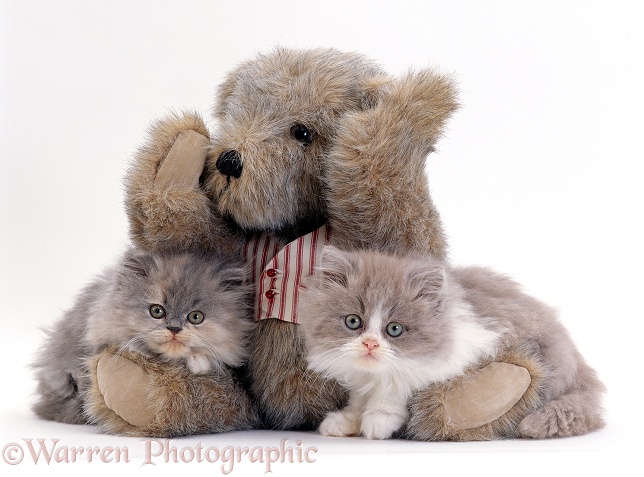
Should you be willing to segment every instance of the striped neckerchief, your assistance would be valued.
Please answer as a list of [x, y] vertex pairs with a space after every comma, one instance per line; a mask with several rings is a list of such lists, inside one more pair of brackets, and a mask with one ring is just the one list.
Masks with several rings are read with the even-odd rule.
[[322, 250], [330, 241], [330, 227], [326, 224], [318, 229], [291, 242], [280, 248], [280, 243], [272, 236], [265, 234], [257, 235], [248, 239], [244, 247], [244, 258], [246, 262], [252, 265], [252, 278], [255, 288], [255, 317], [257, 321], [267, 319], [277, 319], [297, 323], [299, 297], [303, 281], [308, 277], [314, 274], [315, 268], [320, 258]]

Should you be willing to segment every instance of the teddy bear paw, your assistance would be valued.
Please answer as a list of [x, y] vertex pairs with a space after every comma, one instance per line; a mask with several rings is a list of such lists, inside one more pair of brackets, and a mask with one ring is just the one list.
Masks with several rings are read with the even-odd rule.
[[105, 406], [126, 422], [137, 427], [145, 427], [156, 420], [149, 404], [148, 391], [151, 385], [151, 377], [143, 368], [133, 361], [119, 354], [105, 353], [98, 360], [96, 371], [97, 384]]

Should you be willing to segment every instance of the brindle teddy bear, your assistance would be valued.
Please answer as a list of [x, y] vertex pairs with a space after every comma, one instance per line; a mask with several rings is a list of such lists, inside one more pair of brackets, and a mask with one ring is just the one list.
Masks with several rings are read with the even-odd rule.
[[[126, 202], [133, 242], [147, 250], [218, 250], [245, 256], [251, 269], [256, 290], [257, 329], [252, 339], [252, 351], [243, 380], [217, 376], [199, 379], [170, 364], [161, 364], [128, 353], [115, 357], [109, 349], [94, 359], [91, 367], [93, 384], [86, 407], [90, 419], [107, 431], [135, 435], [170, 436], [260, 427], [274, 429], [314, 429], [328, 411], [342, 407], [347, 396], [338, 384], [307, 370], [302, 337], [297, 324], [299, 291], [306, 276], [312, 274], [321, 248], [328, 243], [344, 249], [370, 248], [395, 253], [420, 252], [446, 257], [446, 244], [441, 222], [429, 194], [425, 162], [457, 104], [455, 88], [449, 78], [428, 69], [393, 78], [363, 56], [329, 49], [295, 50], [280, 48], [244, 63], [229, 73], [218, 89], [214, 111], [218, 126], [212, 133], [199, 115], [187, 112], [170, 117], [155, 124], [144, 147], [138, 152], [128, 176]], [[489, 439], [503, 435], [539, 403], [538, 387], [541, 367], [519, 354], [471, 371], [464, 377], [417, 393], [409, 403], [410, 421], [398, 434], [408, 439]], [[256, 409], [257, 416], [242, 395], [245, 387]]]

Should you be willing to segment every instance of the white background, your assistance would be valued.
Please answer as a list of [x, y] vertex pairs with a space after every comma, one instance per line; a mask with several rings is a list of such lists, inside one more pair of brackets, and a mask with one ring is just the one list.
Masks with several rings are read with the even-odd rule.
[[[276, 445], [283, 438], [319, 448], [315, 464], [282, 464], [277, 474], [340, 472], [343, 468], [376, 475], [395, 473], [419, 463], [427, 473], [443, 472], [485, 475], [562, 475], [566, 471], [616, 471], [636, 462], [642, 420], [640, 385], [643, 261], [641, 140], [643, 127], [643, 18], [636, 1], [390, 1], [213, 1], [191, 2], [165, 1], [13, 1], [0, 2], [0, 295], [2, 384], [0, 447], [27, 438], [61, 439], [60, 446], [128, 446], [132, 455], [131, 463], [91, 468], [128, 474], [148, 469], [217, 475], [220, 468], [209, 463], [142, 466], [143, 446], [139, 440], [97, 435], [93, 428], [60, 425], [35, 419], [28, 410], [34, 385], [26, 366], [42, 337], [38, 328], [52, 323], [72, 302], [77, 291], [123, 250], [128, 239], [121, 181], [149, 123], [172, 109], [193, 109], [208, 114], [216, 84], [239, 62], [276, 45], [303, 47], [331, 46], [365, 53], [394, 74], [429, 65], [458, 76], [462, 105], [427, 165], [430, 187], [449, 236], [453, 262], [490, 265], [517, 278], [533, 294], [558, 307], [577, 344], [608, 386], [608, 427], [585, 437], [547, 441], [510, 441], [482, 443], [367, 442], [361, 439], [324, 439], [313, 434], [252, 432], [175, 440], [177, 446]], [[29, 473], [34, 465], [27, 456], [21, 464], [9, 467], [0, 459], [3, 475]], [[40, 471], [87, 472], [86, 464], [39, 466]], [[261, 465], [238, 465], [231, 474], [264, 475]]]

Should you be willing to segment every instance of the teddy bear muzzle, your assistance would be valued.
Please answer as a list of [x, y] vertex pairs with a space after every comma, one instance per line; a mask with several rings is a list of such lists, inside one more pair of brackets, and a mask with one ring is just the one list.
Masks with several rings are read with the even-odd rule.
[[216, 162], [216, 167], [219, 172], [229, 178], [231, 177], [238, 178], [240, 177], [243, 169], [243, 165], [240, 153], [232, 149], [221, 153]]

